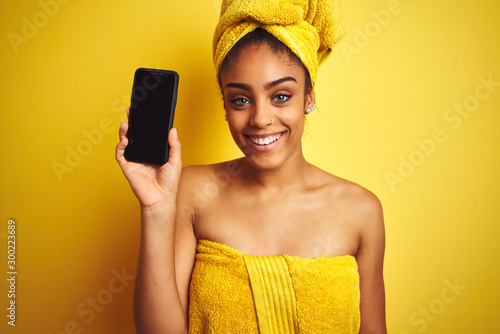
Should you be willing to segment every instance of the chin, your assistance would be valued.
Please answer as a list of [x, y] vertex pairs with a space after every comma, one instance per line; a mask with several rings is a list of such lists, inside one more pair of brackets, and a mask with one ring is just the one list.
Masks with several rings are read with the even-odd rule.
[[255, 154], [249, 153], [251, 154], [246, 154], [246, 159], [250, 165], [251, 165], [256, 169], [262, 171], [270, 171], [278, 169], [283, 166], [284, 160], [279, 156], [275, 154], [268, 154], [266, 157], [261, 154]]

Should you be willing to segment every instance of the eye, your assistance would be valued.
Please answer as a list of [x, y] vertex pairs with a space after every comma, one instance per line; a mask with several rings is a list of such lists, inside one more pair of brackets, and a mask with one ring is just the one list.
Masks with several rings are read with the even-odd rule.
[[291, 96], [289, 95], [283, 94], [279, 94], [274, 97], [272, 101], [275, 102], [284, 102], [288, 100]]
[[243, 105], [248, 104], [251, 102], [248, 99], [241, 97], [233, 99], [232, 98], [231, 103], [232, 103], [238, 106], [242, 106]]

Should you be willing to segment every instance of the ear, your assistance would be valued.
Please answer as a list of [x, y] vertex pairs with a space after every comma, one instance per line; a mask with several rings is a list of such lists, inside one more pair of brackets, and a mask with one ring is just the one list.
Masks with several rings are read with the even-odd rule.
[[[305, 97], [305, 109], [309, 109], [312, 108], [315, 103], [315, 96], [313, 90], [310, 91], [312, 92], [307, 93]], [[305, 111], [304, 109], [304, 113], [306, 113]]]

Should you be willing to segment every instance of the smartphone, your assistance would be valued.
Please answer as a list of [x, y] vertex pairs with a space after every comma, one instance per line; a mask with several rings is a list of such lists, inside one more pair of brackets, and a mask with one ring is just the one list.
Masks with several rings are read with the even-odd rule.
[[157, 69], [140, 68], [135, 71], [132, 91], [129, 115], [129, 127], [126, 135], [129, 141], [124, 153], [125, 158], [129, 161], [137, 162], [161, 166], [168, 161], [169, 153], [168, 134], [173, 125], [179, 78], [178, 74], [174, 71], [161, 70]]

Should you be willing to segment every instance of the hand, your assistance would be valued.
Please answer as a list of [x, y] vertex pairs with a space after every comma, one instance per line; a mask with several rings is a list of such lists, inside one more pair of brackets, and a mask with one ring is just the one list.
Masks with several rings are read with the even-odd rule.
[[[129, 142], [126, 136], [128, 128], [128, 122], [122, 120], [119, 130], [119, 135], [120, 141], [116, 147], [116, 159], [129, 183], [142, 208], [146, 208], [165, 201], [175, 204], [182, 167], [181, 152], [181, 145], [175, 128], [171, 129], [168, 136], [168, 140], [170, 147], [168, 162], [161, 166], [155, 166], [146, 164], [127, 161], [124, 156], [124, 151]], [[127, 109], [127, 117], [129, 114], [129, 109]]]

